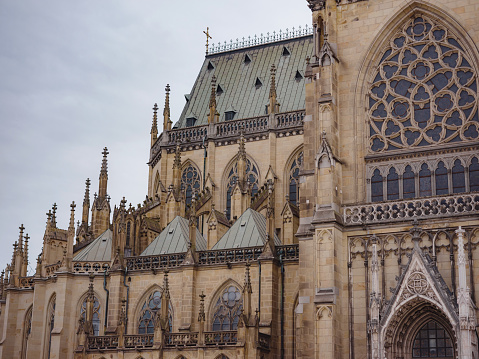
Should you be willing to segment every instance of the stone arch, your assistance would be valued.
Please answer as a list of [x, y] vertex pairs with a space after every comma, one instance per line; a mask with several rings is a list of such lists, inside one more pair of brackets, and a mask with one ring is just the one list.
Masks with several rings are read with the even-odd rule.
[[186, 159], [182, 164], [181, 171], [181, 185], [182, 189], [185, 193], [185, 199], [188, 206], [191, 202], [191, 198], [193, 189], [199, 192], [203, 186], [202, 177], [202, 173], [199, 167], [195, 162], [190, 159]]
[[226, 357], [226, 355], [222, 353], [218, 355], [214, 358], [217, 359], [229, 359], [227, 355]]
[[400, 305], [389, 318], [384, 327], [382, 341], [386, 358], [400, 358], [408, 359], [412, 358], [412, 347], [415, 336], [425, 323], [434, 320], [443, 326], [454, 344], [455, 357], [457, 357], [457, 334], [456, 336], [457, 327], [453, 324], [453, 320], [442, 309], [440, 304], [434, 302], [428, 298], [418, 295], [418, 296], [410, 298]]
[[[141, 318], [142, 310], [143, 306], [151, 295], [158, 290], [163, 296], [163, 291], [164, 291], [163, 287], [162, 287], [157, 284], [153, 284], [147, 289], [143, 293], [139, 298], [135, 306], [135, 310], [133, 316], [134, 320], [133, 324], [133, 330], [136, 334], [138, 331], [138, 324]], [[169, 310], [169, 314], [171, 321], [171, 325], [173, 325], [174, 315], [174, 311], [171, 299], [170, 301]]]
[[[296, 168], [302, 168], [303, 144], [294, 149], [291, 153], [286, 162], [283, 172], [283, 180], [284, 194], [288, 195], [291, 201], [290, 185], [292, 173]], [[297, 196], [295, 204], [299, 202], [299, 175], [298, 178], [296, 188], [296, 192]], [[295, 164], [295, 168], [292, 168], [294, 163]], [[299, 159], [301, 163], [297, 163]]]
[[55, 320], [56, 296], [55, 291], [50, 297], [45, 315], [45, 319], [44, 342], [44, 351], [43, 358], [50, 358], [51, 344], [51, 334], [54, 328]]
[[[94, 291], [94, 297], [98, 300], [99, 304], [99, 331], [98, 336], [102, 333], [104, 325], [101, 324], [104, 323], [104, 316], [102, 319], [102, 315], [105, 313], [104, 300], [104, 299], [98, 292]], [[77, 302], [76, 309], [74, 313], [76, 319], [80, 318], [82, 307], [83, 304], [87, 297], [89, 291], [85, 291], [80, 297]]]
[[[236, 171], [235, 171], [238, 155], [237, 153], [236, 155], [232, 157], [225, 167], [222, 177], [222, 185], [220, 190], [222, 199], [221, 205], [222, 210], [228, 209], [228, 190], [232, 185], [231, 178], [235, 175]], [[247, 162], [247, 177], [252, 173], [256, 179], [256, 188], [260, 188], [260, 182], [261, 176], [260, 169], [256, 161], [248, 154], [246, 154]], [[256, 194], [252, 190], [252, 195]], [[248, 173], [248, 168], [250, 170]]]
[[28, 349], [28, 342], [31, 332], [32, 322], [33, 304], [26, 310], [23, 322], [22, 342], [21, 355], [21, 359], [25, 359]]
[[214, 293], [210, 298], [210, 300], [207, 306], [208, 310], [207, 315], [207, 319], [209, 330], [213, 330], [213, 325], [215, 310], [216, 307], [221, 295], [223, 295], [224, 291], [228, 289], [229, 287], [233, 286], [237, 288], [241, 294], [241, 300], [243, 300], [242, 296], [243, 288], [238, 282], [233, 279], [229, 278], [217, 287]]

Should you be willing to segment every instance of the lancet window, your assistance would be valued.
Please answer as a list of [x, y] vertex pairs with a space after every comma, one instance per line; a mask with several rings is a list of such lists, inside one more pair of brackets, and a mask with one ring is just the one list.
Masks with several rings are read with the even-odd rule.
[[413, 358], [428, 358], [437, 357], [441, 358], [454, 357], [454, 352], [452, 340], [447, 332], [440, 324], [433, 320], [431, 320], [420, 329], [415, 338], [413, 344]]
[[[226, 215], [228, 219], [230, 219], [231, 213], [231, 200], [232, 192], [236, 183], [238, 177], [237, 174], [237, 162], [231, 169], [228, 174], [226, 191]], [[246, 177], [251, 188], [251, 193], [252, 197], [258, 192], [259, 174], [255, 164], [253, 164], [248, 158], [247, 160]]]
[[[458, 159], [453, 154], [448, 156], [442, 156], [443, 160], [409, 164], [402, 163], [398, 163], [394, 166], [386, 165], [370, 168], [370, 200], [373, 202], [379, 202], [385, 200], [407, 199], [416, 197], [416, 189], [418, 189], [418, 197], [425, 197], [435, 195], [447, 195], [479, 191], [479, 161], [477, 157]], [[386, 185], [384, 186], [384, 178], [386, 178]]]
[[[100, 304], [99, 300], [95, 297], [94, 296], [93, 309], [92, 323], [93, 329], [93, 333], [96, 337], [97, 336], [99, 335], [100, 327]], [[80, 311], [80, 315], [85, 321], [86, 319], [87, 300], [85, 297], [85, 299], [82, 304]]]
[[243, 299], [240, 290], [235, 286], [232, 285], [225, 288], [215, 304], [212, 321], [213, 323], [213, 331], [218, 331], [237, 330], [240, 316], [243, 305]]
[[26, 354], [28, 349], [28, 343], [30, 336], [31, 332], [32, 316], [32, 307], [30, 307], [27, 312], [25, 316], [24, 324], [23, 341], [21, 358], [24, 359], [26, 358]]
[[[161, 309], [161, 301], [162, 295], [160, 291], [156, 290], [149, 296], [142, 307], [139, 318], [138, 329], [138, 334], [153, 334], [154, 332], [156, 316]], [[171, 332], [172, 326], [172, 321], [171, 308], [169, 308], [168, 321], [169, 319], [169, 329]]]
[[471, 65], [471, 61], [459, 39], [446, 27], [429, 17], [422, 15], [417, 15], [406, 23], [397, 32], [384, 50], [369, 90], [369, 120], [370, 152], [375, 153], [414, 148], [477, 140], [479, 136], [478, 100], [477, 87], [477, 74]]
[[182, 172], [181, 182], [182, 188], [185, 192], [185, 199], [186, 205], [191, 205], [193, 193], [195, 191], [199, 191], [200, 187], [200, 176], [195, 166], [189, 164]]
[[291, 165], [289, 172], [289, 201], [297, 206], [299, 203], [299, 172], [302, 165], [303, 159], [303, 152], [301, 151], [294, 159]]
[[51, 350], [51, 346], [52, 334], [54, 327], [55, 320], [55, 316], [56, 298], [52, 298], [52, 299], [49, 304], [47, 315], [47, 349], [48, 347], [47, 354], [47, 358], [49, 359], [50, 358]]

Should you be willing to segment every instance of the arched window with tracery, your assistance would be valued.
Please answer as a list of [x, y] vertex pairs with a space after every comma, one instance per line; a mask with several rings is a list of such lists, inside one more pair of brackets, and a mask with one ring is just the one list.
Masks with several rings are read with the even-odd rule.
[[[154, 332], [155, 322], [157, 314], [161, 309], [161, 302], [162, 294], [158, 289], [148, 296], [141, 309], [139, 317], [138, 328], [138, 334], [153, 334]], [[168, 312], [169, 330], [172, 331], [172, 322], [171, 305]]]
[[454, 357], [453, 343], [447, 331], [440, 324], [433, 320], [432, 320], [427, 323], [419, 330], [414, 339], [412, 357], [415, 358], [434, 358], [438, 357], [441, 358]]
[[32, 310], [33, 306], [30, 306], [26, 313], [24, 321], [23, 338], [22, 349], [21, 358], [24, 359], [26, 358], [26, 354], [28, 349], [28, 343], [30, 336], [31, 332], [32, 318]]
[[303, 162], [303, 153], [302, 151], [296, 155], [291, 164], [289, 171], [289, 201], [297, 206], [299, 203], [299, 172]]
[[[229, 220], [231, 216], [231, 200], [232, 192], [237, 180], [237, 163], [236, 161], [230, 170], [226, 181], [226, 215]], [[255, 164], [248, 159], [246, 161], [247, 165], [246, 172], [246, 177], [251, 187], [251, 193], [252, 197], [258, 192], [259, 174], [258, 170]]]
[[407, 198], [411, 198], [415, 197], [415, 176], [411, 166], [407, 165], [403, 174], [403, 197], [407, 199]]
[[435, 171], [436, 194], [437, 195], [439, 195], [448, 194], [449, 190], [448, 183], [448, 172], [445, 166], [443, 161], [440, 161], [437, 166], [437, 168]]
[[185, 201], [186, 205], [191, 205], [193, 193], [195, 191], [200, 191], [200, 175], [196, 167], [190, 164], [182, 171], [181, 184], [182, 188], [185, 192]]
[[479, 125], [477, 93], [477, 75], [471, 65], [472, 61], [460, 40], [450, 29], [428, 16], [417, 14], [404, 24], [386, 45], [376, 71], [372, 76], [372, 84], [369, 89], [368, 97], [369, 135], [369, 148], [371, 153], [380, 153], [417, 147], [423, 148], [453, 143], [476, 141], [479, 137]]
[[223, 290], [216, 303], [213, 309], [212, 327], [213, 331], [220, 331], [237, 330], [240, 316], [243, 305], [243, 300], [241, 291], [235, 285], [229, 285]]
[[[94, 297], [93, 308], [92, 324], [93, 328], [93, 335], [98, 336], [100, 331], [100, 303], [97, 297], [96, 296]], [[80, 315], [85, 321], [86, 319], [87, 299], [86, 297], [82, 303], [80, 310]]]
[[454, 163], [454, 165], [452, 169], [452, 175], [453, 193], [462, 193], [466, 191], [465, 182], [465, 177], [464, 168], [460, 160], [458, 158]]
[[471, 163], [469, 167], [469, 180], [470, 190], [471, 192], [475, 191], [479, 191], [479, 161], [477, 157], [473, 157], [471, 161]]

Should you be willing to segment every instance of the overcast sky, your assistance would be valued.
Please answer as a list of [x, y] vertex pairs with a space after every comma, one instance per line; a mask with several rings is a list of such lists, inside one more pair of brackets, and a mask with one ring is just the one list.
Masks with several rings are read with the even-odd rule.
[[125, 196], [128, 202], [135, 204], [142, 202], [147, 192], [148, 157], [153, 103], [157, 102], [161, 113], [164, 105], [164, 88], [168, 82], [171, 87], [171, 118], [176, 123], [185, 102], [184, 94], [189, 93], [204, 60], [205, 38], [203, 31], [209, 26], [214, 43], [310, 24], [310, 11], [305, 0], [270, 0], [152, 1], [140, 0], [130, 1], [0, 0], [0, 245], [0, 271], [11, 261], [13, 245], [19, 234], [19, 226], [23, 223], [30, 238], [30, 269], [32, 274], [36, 264], [35, 258], [41, 251], [47, 213], [55, 201], [58, 206], [57, 216], [58, 228], [68, 228], [70, 202], [77, 202], [75, 220], [80, 219], [86, 177], [92, 180], [91, 195], [98, 190], [98, 181], [103, 147], [109, 147], [109, 179], [108, 186], [112, 208]]

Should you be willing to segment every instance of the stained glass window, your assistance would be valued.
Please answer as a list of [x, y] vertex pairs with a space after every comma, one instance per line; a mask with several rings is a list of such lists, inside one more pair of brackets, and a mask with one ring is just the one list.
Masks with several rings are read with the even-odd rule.
[[[145, 302], [141, 309], [138, 327], [138, 334], [154, 334], [154, 329], [157, 312], [161, 310], [161, 299], [162, 295], [160, 291], [154, 291], [148, 298]], [[168, 315], [169, 325], [170, 332], [172, 328], [172, 321], [171, 308], [170, 306]]]
[[422, 15], [411, 19], [399, 29], [387, 46], [379, 63], [369, 91], [369, 121], [370, 151], [377, 153], [414, 147], [422, 147], [464, 141], [477, 140], [479, 136], [479, 122], [477, 100], [477, 76], [471, 64], [471, 60], [455, 35], [451, 31], [434, 20]]
[[289, 201], [297, 206], [299, 203], [299, 172], [302, 165], [303, 159], [303, 152], [300, 152], [293, 161], [290, 168], [289, 175]]
[[[100, 327], [100, 304], [97, 298], [95, 297], [94, 296], [93, 308], [93, 312], [92, 323], [94, 335], [97, 336], [99, 335]], [[87, 299], [85, 298], [83, 302], [80, 310], [80, 314], [82, 318], [86, 320]]]
[[50, 302], [48, 310], [47, 324], [47, 328], [48, 348], [48, 358], [50, 358], [51, 350], [51, 344], [52, 334], [54, 327], [55, 316], [56, 298], [53, 298]]
[[371, 201], [374, 202], [378, 202], [383, 200], [383, 178], [380, 173], [379, 169], [376, 169], [373, 174], [372, 178], [371, 179]]
[[436, 357], [440, 358], [453, 357], [454, 353], [452, 340], [444, 328], [438, 323], [432, 320], [426, 324], [420, 329], [413, 342], [413, 358], [427, 358]]
[[399, 177], [394, 167], [391, 167], [389, 173], [387, 177], [387, 199], [390, 200], [394, 200], [399, 199]]
[[214, 308], [213, 321], [213, 331], [237, 330], [239, 321], [239, 316], [243, 307], [243, 299], [240, 290], [234, 286], [228, 286], [219, 297]]
[[440, 161], [435, 172], [436, 194], [439, 195], [448, 194], [449, 191], [448, 186], [448, 175], [447, 170], [445, 167], [444, 162]]
[[408, 198], [414, 198], [415, 196], [415, 176], [410, 165], [407, 165], [403, 174], [403, 197], [407, 199]]
[[190, 164], [183, 171], [181, 181], [182, 188], [185, 192], [185, 199], [186, 205], [191, 205], [193, 193], [193, 191], [199, 191], [200, 187], [200, 176], [197, 170], [194, 166]]
[[[237, 177], [237, 164], [236, 162], [229, 172], [226, 186], [226, 215], [228, 219], [231, 219], [231, 197], [233, 189], [236, 183]], [[251, 195], [254, 196], [258, 192], [259, 174], [257, 169], [255, 165], [248, 159], [247, 160], [246, 176], [251, 187]]]
[[452, 169], [452, 175], [453, 193], [461, 193], [465, 192], [465, 177], [464, 168], [461, 162], [458, 158], [454, 163], [454, 165]]
[[479, 162], [477, 157], [473, 157], [475, 158], [472, 158], [471, 163], [469, 167], [469, 177], [470, 191], [479, 191]]
[[431, 184], [431, 172], [428, 167], [426, 163], [422, 164], [421, 169], [419, 172], [419, 196], [421, 197], [430, 196], [432, 195]]

